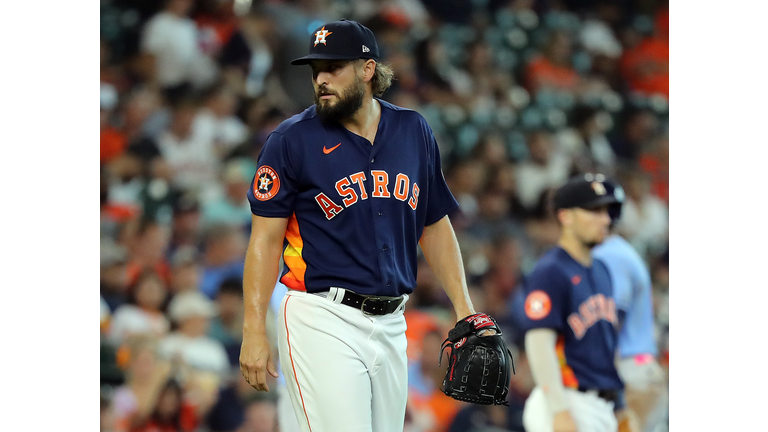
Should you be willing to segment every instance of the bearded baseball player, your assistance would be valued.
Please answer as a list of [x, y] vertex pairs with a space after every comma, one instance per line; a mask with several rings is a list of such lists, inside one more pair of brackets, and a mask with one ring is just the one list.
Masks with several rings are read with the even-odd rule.
[[447, 215], [459, 206], [444, 181], [438, 148], [431, 129], [419, 113], [392, 105], [378, 98], [390, 85], [393, 71], [379, 62], [379, 50], [373, 32], [356, 22], [344, 20], [325, 24], [311, 33], [309, 55], [292, 61], [293, 65], [310, 65], [316, 104], [279, 125], [269, 136], [258, 159], [258, 167], [248, 196], [254, 216], [243, 277], [246, 308], [240, 364], [243, 376], [254, 388], [268, 392], [267, 375], [277, 376], [265, 332], [266, 313], [277, 278], [289, 288], [280, 305], [278, 320], [278, 351], [292, 405], [302, 432], [403, 432], [407, 393], [406, 323], [402, 313], [409, 295], [415, 288], [418, 244], [452, 302], [458, 319], [475, 314], [468, 295], [458, 243]]
[[543, 256], [525, 281], [525, 347], [536, 385], [525, 404], [523, 422], [527, 432], [616, 432], [618, 427], [614, 409], [621, 409], [616, 403], [623, 387], [614, 363], [617, 341], [618, 320], [609, 271], [603, 262], [593, 259], [592, 249], [607, 237], [610, 223], [609, 207], [621, 204], [614, 195], [606, 190], [604, 176], [599, 174], [587, 174], [573, 179], [557, 190], [554, 196], [554, 208], [562, 230], [558, 245]]

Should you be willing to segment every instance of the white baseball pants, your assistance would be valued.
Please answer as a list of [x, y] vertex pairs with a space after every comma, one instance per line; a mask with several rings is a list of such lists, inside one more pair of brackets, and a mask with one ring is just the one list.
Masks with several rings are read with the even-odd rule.
[[[579, 432], [617, 432], [618, 428], [617, 420], [613, 411], [614, 404], [603, 399], [591, 392], [585, 393], [566, 388], [565, 395], [569, 405], [569, 409]], [[554, 413], [549, 410], [544, 393], [541, 388], [537, 386], [532, 391], [525, 404], [523, 415], [523, 424], [527, 432], [553, 432]]]
[[345, 290], [332, 287], [327, 297], [290, 290], [282, 300], [278, 318], [278, 347], [281, 365], [294, 411], [302, 432], [403, 432], [407, 395], [406, 323], [403, 314], [405, 302], [392, 314], [380, 316], [366, 316], [360, 310], [339, 303]]

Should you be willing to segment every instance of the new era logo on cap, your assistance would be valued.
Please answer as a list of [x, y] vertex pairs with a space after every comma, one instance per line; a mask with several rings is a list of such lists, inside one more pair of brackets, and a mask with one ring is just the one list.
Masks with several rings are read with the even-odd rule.
[[327, 23], [315, 29], [310, 35], [309, 55], [293, 60], [290, 64], [297, 65], [307, 64], [313, 60], [344, 60], [367, 59], [379, 60], [379, 50], [375, 37], [370, 29], [355, 21], [342, 20]]

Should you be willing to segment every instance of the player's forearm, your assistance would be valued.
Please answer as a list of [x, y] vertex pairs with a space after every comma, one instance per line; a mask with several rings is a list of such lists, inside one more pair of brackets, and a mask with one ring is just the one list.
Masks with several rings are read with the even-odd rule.
[[[279, 274], [279, 264], [285, 230], [285, 224], [280, 223], [283, 219], [276, 220], [254, 217], [251, 237], [246, 254], [244, 273], [243, 277], [244, 313], [243, 334], [266, 333], [266, 323], [268, 306]], [[280, 228], [282, 224], [282, 232]]]
[[435, 274], [452, 303], [458, 320], [475, 313], [474, 309], [468, 294], [464, 269], [458, 242], [449, 219], [446, 215], [444, 218], [434, 224], [425, 227], [420, 243], [423, 252], [427, 262]]
[[530, 365], [535, 382], [543, 391], [548, 405], [554, 414], [569, 408], [565, 397], [564, 387], [555, 348], [557, 334], [551, 329], [540, 328], [527, 331], [525, 338], [526, 355]]

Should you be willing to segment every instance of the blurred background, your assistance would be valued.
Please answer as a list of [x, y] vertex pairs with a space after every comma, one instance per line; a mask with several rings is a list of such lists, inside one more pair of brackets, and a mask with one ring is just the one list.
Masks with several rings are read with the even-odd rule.
[[[517, 362], [507, 407], [471, 406], [446, 397], [438, 390], [445, 371], [436, 365], [440, 344], [454, 323], [451, 304], [423, 259], [418, 268], [418, 285], [408, 304], [409, 393], [406, 432], [521, 431], [522, 407], [533, 386], [517, 318], [522, 311], [519, 285], [543, 252], [554, 245], [560, 233], [547, 199], [552, 191], [573, 174], [599, 171], [621, 182], [628, 196], [618, 230], [637, 249], [651, 270], [659, 361], [668, 372], [668, 164], [669, 28], [668, 1], [658, 0], [166, 0], [102, 0], [100, 8], [101, 208], [101, 431], [153, 430], [278, 432], [275, 392], [257, 393], [241, 378], [238, 362], [242, 331], [242, 273], [251, 215], [246, 193], [256, 168], [255, 161], [267, 136], [281, 122], [312, 104], [311, 69], [289, 66], [289, 60], [306, 54], [311, 31], [323, 23], [344, 18], [360, 21], [375, 33], [385, 63], [392, 65], [396, 79], [382, 99], [420, 112], [433, 128], [440, 146], [445, 177], [461, 208], [451, 216], [460, 243], [474, 307], [498, 319]], [[158, 429], [164, 419], [174, 419], [172, 429]]]

